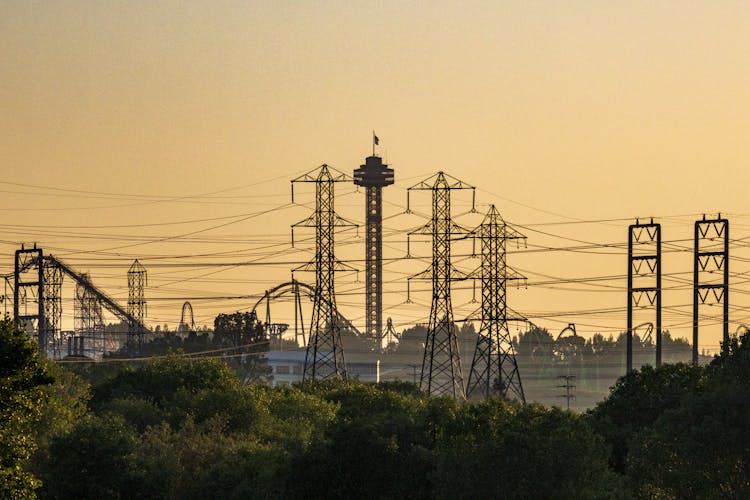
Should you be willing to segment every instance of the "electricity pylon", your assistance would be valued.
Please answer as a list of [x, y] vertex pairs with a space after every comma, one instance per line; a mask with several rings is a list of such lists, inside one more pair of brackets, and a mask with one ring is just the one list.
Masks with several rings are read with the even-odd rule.
[[654, 306], [656, 318], [656, 367], [660, 366], [662, 362], [662, 320], [661, 225], [651, 219], [650, 223], [642, 223], [637, 219], [635, 224], [629, 225], [628, 236], [628, 282], [626, 357], [626, 371], [630, 373], [633, 369], [633, 306], [644, 308]]
[[337, 215], [334, 209], [334, 184], [338, 182], [352, 182], [351, 178], [340, 172], [336, 171], [324, 164], [319, 168], [292, 180], [292, 202], [294, 202], [294, 183], [315, 183], [316, 195], [315, 211], [306, 219], [297, 223], [292, 226], [292, 245], [294, 245], [294, 227], [315, 227], [315, 260], [292, 271], [314, 271], [316, 278], [312, 317], [308, 339], [303, 376], [303, 381], [312, 381], [333, 378], [347, 379], [347, 372], [335, 300], [334, 275], [337, 270], [354, 270], [335, 259], [334, 250], [334, 236], [336, 227], [356, 226]]
[[[729, 291], [729, 221], [719, 214], [717, 218], [707, 220], [704, 214], [702, 220], [696, 221], [694, 227], [694, 267], [693, 300], [693, 347], [692, 358], [693, 364], [697, 365], [699, 357], [699, 304], [715, 304], [722, 303], [723, 309], [723, 342], [729, 340], [729, 305], [728, 301]], [[721, 282], [708, 280], [717, 274], [721, 274]], [[713, 243], [718, 239], [720, 244]]]
[[506, 244], [508, 240], [525, 240], [525, 236], [506, 224], [493, 204], [478, 229], [481, 246], [481, 265], [479, 269], [482, 295], [481, 314], [481, 325], [467, 385], [467, 397], [478, 396], [486, 398], [496, 394], [504, 397], [513, 396], [525, 404], [525, 397], [510, 333], [508, 328], [507, 283], [526, 279], [506, 264]]
[[[450, 191], [462, 189], [471, 189], [474, 195], [475, 188], [442, 172], [437, 174], [409, 188], [407, 194], [407, 211], [409, 204], [409, 196], [412, 190], [421, 190], [432, 191], [432, 216], [430, 222], [421, 228], [408, 234], [430, 234], [432, 238], [432, 265], [425, 271], [409, 278], [431, 279], [432, 285], [432, 302], [423, 358], [420, 382], [420, 388], [429, 394], [448, 394], [458, 400], [466, 399], [459, 349], [453, 317], [450, 289], [451, 280], [456, 278], [467, 279], [451, 265], [451, 240], [453, 236], [470, 234], [471, 232], [457, 225], [451, 218]], [[472, 197], [472, 212], [474, 209], [474, 196]]]

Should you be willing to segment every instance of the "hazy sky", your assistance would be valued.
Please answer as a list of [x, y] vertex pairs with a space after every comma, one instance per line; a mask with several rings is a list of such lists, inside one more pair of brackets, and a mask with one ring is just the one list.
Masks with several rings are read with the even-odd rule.
[[[404, 231], [422, 223], [416, 215], [397, 215], [405, 207], [405, 188], [440, 169], [477, 186], [480, 212], [493, 202], [508, 221], [524, 225], [530, 247], [587, 249], [525, 252], [508, 258], [529, 276], [529, 290], [511, 291], [510, 304], [556, 332], [569, 322], [578, 322], [580, 334], [615, 333], [625, 328], [625, 248], [600, 246], [626, 242], [628, 218], [654, 216], [664, 225], [664, 240], [675, 242], [665, 257], [665, 326], [680, 335], [689, 334], [692, 222], [699, 214], [721, 212], [730, 215], [733, 241], [732, 329], [749, 320], [745, 238], [750, 235], [747, 187], [750, 123], [750, 6], [747, 2], [528, 1], [524, 2], [162, 2], [5, 1], [0, 4], [0, 47], [1, 269], [12, 270], [12, 254], [20, 241], [36, 242], [81, 270], [119, 299], [126, 297], [125, 270], [132, 259], [139, 256], [149, 270], [149, 323], [177, 323], [183, 298], [191, 298], [200, 323], [209, 323], [217, 312], [247, 308], [254, 300], [199, 300], [208, 296], [254, 295], [289, 278], [291, 264], [230, 268], [204, 265], [219, 262], [300, 262], [310, 257], [309, 244], [290, 250], [288, 225], [307, 216], [309, 207], [287, 207], [290, 179], [325, 162], [349, 174], [369, 152], [372, 129], [382, 138], [379, 151], [395, 169], [397, 184], [386, 189], [386, 259], [406, 254]], [[427, 264], [414, 260], [386, 265], [386, 313], [400, 326], [428, 317], [429, 294], [421, 293], [416, 304], [404, 304], [405, 277]], [[343, 274], [338, 282], [343, 310], [361, 325], [363, 283]], [[336, 205], [346, 217], [362, 220], [364, 195], [343, 184]], [[341, 258], [362, 259], [365, 250], [352, 232], [342, 234]], [[455, 299], [458, 317], [476, 307], [458, 290]], [[606, 277], [613, 279], [568, 284], [565, 279]], [[72, 297], [67, 299], [66, 322], [72, 318]], [[457, 200], [456, 212], [466, 210], [465, 198]], [[465, 216], [464, 224], [478, 223], [478, 216]], [[469, 269], [479, 261], [464, 260], [461, 265]], [[548, 225], [576, 220], [601, 222]], [[429, 245], [414, 248], [426, 257]]]

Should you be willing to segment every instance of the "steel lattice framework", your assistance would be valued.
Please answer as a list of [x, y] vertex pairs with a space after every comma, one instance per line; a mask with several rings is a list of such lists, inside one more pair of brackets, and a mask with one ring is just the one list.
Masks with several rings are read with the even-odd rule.
[[61, 336], [62, 300], [62, 293], [63, 273], [61, 268], [53, 261], [46, 259], [43, 262], [43, 277], [44, 329], [43, 335], [46, 340], [46, 348], [51, 351], [54, 358], [61, 358], [63, 340]]
[[[714, 304], [723, 303], [723, 342], [729, 340], [729, 221], [719, 215], [714, 219], [706, 219], [705, 214], [702, 220], [696, 221], [694, 227], [694, 269], [693, 292], [693, 341], [692, 362], [697, 365], [699, 357], [699, 304]], [[722, 277], [721, 283], [711, 282], [706, 279], [720, 273]], [[715, 241], [720, 240], [718, 251]]]
[[628, 292], [627, 311], [626, 368], [627, 372], [633, 371], [633, 306], [641, 308], [655, 307], [656, 323], [656, 367], [661, 366], [662, 360], [662, 274], [661, 245], [661, 225], [653, 222], [653, 218], [649, 223], [642, 223], [637, 219], [635, 224], [630, 224], [628, 235]]
[[75, 296], [74, 329], [78, 335], [68, 339], [68, 355], [84, 356], [87, 352], [94, 355], [103, 354], [106, 350], [104, 335], [104, 325], [102, 305], [101, 300], [93, 293], [89, 275], [81, 274], [82, 281], [76, 283]]
[[508, 240], [525, 240], [525, 236], [506, 224], [493, 204], [478, 229], [481, 246], [481, 265], [479, 269], [482, 295], [481, 316], [481, 325], [467, 385], [467, 397], [478, 396], [485, 398], [495, 395], [506, 397], [515, 397], [525, 404], [525, 397], [510, 333], [508, 327], [507, 282], [525, 280], [523, 276], [507, 266], [506, 257], [506, 245]]
[[16, 327], [23, 328], [31, 335], [36, 334], [39, 347], [41, 352], [46, 354], [48, 343], [46, 335], [44, 296], [43, 286], [44, 282], [44, 274], [43, 251], [35, 246], [31, 250], [23, 247], [15, 252], [14, 279], [14, 315]]
[[354, 184], [366, 187], [366, 257], [365, 334], [371, 339], [379, 344], [379, 348], [383, 349], [382, 298], [382, 188], [394, 183], [394, 171], [382, 162], [380, 157], [374, 155], [366, 158], [364, 165], [354, 171]]
[[475, 188], [442, 172], [437, 174], [409, 188], [407, 192], [407, 211], [410, 203], [410, 193], [415, 190], [424, 190], [432, 192], [432, 216], [430, 222], [421, 228], [408, 234], [432, 234], [432, 265], [425, 271], [409, 278], [429, 278], [432, 283], [432, 301], [420, 379], [420, 388], [429, 394], [447, 394], [462, 401], [466, 397], [460, 356], [451, 302], [451, 280], [457, 278], [466, 279], [466, 275], [462, 275], [451, 264], [451, 240], [454, 235], [466, 235], [472, 233], [454, 223], [451, 217], [451, 190], [468, 189], [472, 190], [472, 211], [473, 211]]
[[315, 183], [316, 199], [315, 211], [306, 219], [297, 223], [292, 226], [292, 245], [294, 245], [294, 227], [315, 227], [316, 251], [315, 260], [292, 271], [314, 271], [316, 277], [313, 309], [304, 367], [303, 381], [312, 381], [333, 378], [347, 379], [347, 371], [341, 337], [335, 298], [334, 275], [337, 270], [354, 270], [335, 259], [334, 250], [334, 236], [337, 227], [356, 226], [337, 215], [334, 209], [334, 185], [338, 182], [352, 182], [352, 178], [325, 165], [292, 181], [292, 202], [294, 202], [294, 183]]
[[[31, 334], [36, 334], [40, 351], [46, 355], [50, 354], [54, 357], [60, 357], [62, 343], [61, 332], [62, 302], [62, 289], [63, 275], [62, 270], [53, 259], [45, 258], [42, 250], [35, 246], [31, 249], [22, 248], [15, 253], [14, 290], [14, 315], [16, 324], [24, 328]], [[29, 301], [33, 306], [29, 312]], [[21, 312], [22, 302], [24, 307]]]
[[[95, 287], [87, 276], [76, 271], [63, 262], [50, 255], [45, 255], [36, 245], [31, 250], [23, 247], [15, 252], [14, 285], [14, 313], [15, 323], [37, 339], [42, 353], [57, 358], [63, 357], [64, 339], [61, 330], [62, 300], [62, 285], [64, 276], [71, 278], [76, 284], [76, 310], [73, 315], [77, 331], [88, 330], [89, 326], [96, 331], [101, 329], [103, 342], [91, 344], [87, 351], [96, 353], [103, 352], [108, 346], [115, 350], [119, 343], [115, 338], [104, 337], [102, 313], [102, 306], [130, 325], [141, 324], [140, 333], [148, 332], [141, 319], [135, 317], [102, 291]], [[68, 354], [84, 354], [84, 334], [68, 338], [75, 344], [68, 346]], [[145, 282], [145, 268], [141, 279]], [[145, 313], [145, 301], [143, 301], [143, 309]]]
[[130, 317], [128, 324], [128, 340], [131, 346], [140, 349], [145, 331], [144, 321], [146, 314], [145, 288], [147, 285], [147, 272], [144, 266], [136, 258], [127, 272], [128, 288], [128, 296], [127, 311]]

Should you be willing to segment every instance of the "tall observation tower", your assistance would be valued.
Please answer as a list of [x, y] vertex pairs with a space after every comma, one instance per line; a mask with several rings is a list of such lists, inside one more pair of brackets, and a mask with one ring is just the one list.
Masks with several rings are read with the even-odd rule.
[[[366, 163], [354, 171], [354, 184], [366, 187], [366, 331], [366, 335], [378, 343], [378, 348], [382, 348], [381, 341], [382, 331], [382, 187], [394, 184], [394, 170], [383, 163], [382, 158], [375, 155], [373, 150], [373, 155], [366, 158]], [[378, 139], [374, 136], [374, 145]]]

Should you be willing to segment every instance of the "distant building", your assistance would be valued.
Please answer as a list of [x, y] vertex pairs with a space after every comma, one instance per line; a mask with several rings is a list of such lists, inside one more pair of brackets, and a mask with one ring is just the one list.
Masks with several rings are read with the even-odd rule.
[[292, 351], [270, 351], [264, 355], [272, 372], [272, 386], [285, 385], [301, 381], [304, 369], [304, 365], [306, 350], [296, 350]]
[[[302, 350], [282, 351], [271, 351], [265, 354], [268, 365], [272, 370], [272, 386], [285, 385], [301, 382], [304, 369], [304, 365], [306, 352], [303, 348]], [[351, 360], [347, 359], [347, 371], [350, 379], [359, 380], [367, 382], [379, 382], [379, 362], [373, 354], [364, 358], [360, 356]]]

